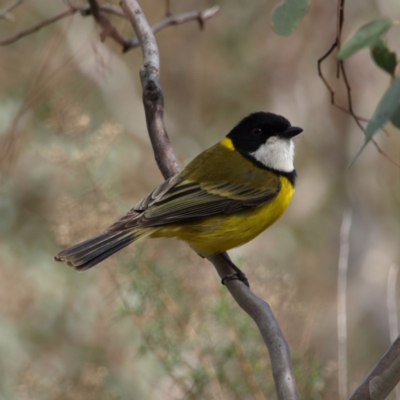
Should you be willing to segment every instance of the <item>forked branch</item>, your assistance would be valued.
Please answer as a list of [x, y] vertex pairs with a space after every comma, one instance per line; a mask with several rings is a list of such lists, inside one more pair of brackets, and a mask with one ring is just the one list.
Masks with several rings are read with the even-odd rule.
[[[124, 19], [128, 19], [127, 15], [119, 8], [111, 4], [99, 4], [97, 0], [88, 0], [89, 5], [80, 7], [74, 5], [67, 0], [68, 7], [67, 9], [52, 17], [44, 20], [37, 24], [29, 28], [22, 30], [16, 34], [6, 39], [0, 41], [0, 46], [4, 46], [12, 44], [23, 38], [32, 34], [60, 20], [71, 16], [78, 12], [83, 16], [93, 16], [96, 22], [101, 28], [100, 38], [103, 42], [108, 36], [119, 44], [124, 53], [140, 45], [138, 38], [128, 39], [123, 36], [112, 23], [106, 14], [116, 16]], [[198, 11], [198, 10], [188, 12], [176, 15], [168, 15], [163, 19], [155, 24], [151, 28], [154, 33], [159, 32], [169, 26], [182, 24], [191, 21], [198, 21], [200, 28], [203, 28], [205, 21], [213, 17], [218, 12], [219, 6], [214, 7]], [[0, 18], [9, 19], [9, 12], [25, 0], [19, 0], [4, 9], [0, 12]]]

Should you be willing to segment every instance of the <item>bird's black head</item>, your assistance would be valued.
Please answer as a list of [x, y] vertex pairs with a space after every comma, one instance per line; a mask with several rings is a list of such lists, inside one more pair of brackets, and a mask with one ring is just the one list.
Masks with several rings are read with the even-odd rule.
[[236, 150], [246, 153], [252, 153], [258, 150], [270, 137], [275, 136], [280, 138], [289, 140], [293, 137], [302, 132], [302, 129], [297, 127], [292, 127], [289, 121], [284, 117], [271, 113], [261, 112], [257, 112], [249, 115], [239, 122], [230, 132], [227, 137], [231, 139]]

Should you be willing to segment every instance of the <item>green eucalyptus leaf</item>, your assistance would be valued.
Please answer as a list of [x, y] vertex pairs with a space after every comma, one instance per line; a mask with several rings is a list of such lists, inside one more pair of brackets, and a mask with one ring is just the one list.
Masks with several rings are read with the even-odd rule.
[[400, 79], [398, 76], [392, 83], [390, 87], [386, 91], [379, 102], [372, 116], [367, 125], [365, 134], [366, 134], [365, 140], [363, 145], [358, 152], [355, 157], [351, 160], [350, 165], [351, 166], [362, 152], [371, 139], [378, 129], [379, 129], [390, 119], [395, 116], [396, 111], [399, 109], [400, 99]]
[[392, 115], [390, 119], [391, 123], [396, 127], [400, 129], [400, 104], [399, 104], [396, 109], [394, 113]]
[[379, 128], [381, 128], [392, 116], [394, 114], [400, 103], [400, 79], [398, 76], [392, 83], [390, 87], [386, 91], [379, 102], [367, 126], [366, 131], [366, 141], [369, 141]]
[[273, 28], [276, 34], [284, 36], [289, 36], [295, 30], [306, 13], [307, 13], [310, 2], [310, 0], [283, 0], [283, 2], [276, 6], [273, 12], [272, 17], [272, 22]]
[[397, 63], [396, 57], [396, 53], [390, 51], [382, 39], [379, 39], [371, 48], [371, 55], [376, 64], [382, 69], [387, 72], [391, 75], [393, 74]]
[[384, 34], [392, 27], [393, 23], [390, 19], [384, 18], [380, 18], [375, 20], [368, 23], [357, 30], [341, 47], [337, 55], [338, 59], [342, 60], [352, 55], [358, 51], [364, 48], [373, 46], [383, 34]]

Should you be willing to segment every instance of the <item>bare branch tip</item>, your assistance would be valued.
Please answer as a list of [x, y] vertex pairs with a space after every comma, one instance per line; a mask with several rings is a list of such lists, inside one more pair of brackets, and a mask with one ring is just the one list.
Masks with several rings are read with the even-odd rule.
[[212, 17], [219, 11], [220, 7], [217, 5], [202, 11], [202, 18], [204, 19], [208, 19]]

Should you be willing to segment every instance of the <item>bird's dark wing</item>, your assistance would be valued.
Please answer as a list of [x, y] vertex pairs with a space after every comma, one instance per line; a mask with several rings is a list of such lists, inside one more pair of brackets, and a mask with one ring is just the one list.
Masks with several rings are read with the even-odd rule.
[[138, 225], [138, 219], [143, 213], [146, 210], [159, 200], [170, 190], [176, 185], [184, 180], [179, 172], [178, 174], [174, 175], [161, 184], [148, 195], [144, 198], [135, 206], [123, 217], [107, 228], [105, 232], [118, 232]]
[[[204, 152], [192, 161], [184, 171], [173, 176], [158, 187], [138, 204], [125, 216], [110, 227], [106, 232], [112, 232], [139, 227], [156, 227], [166, 224], [197, 219], [222, 214], [228, 214], [264, 204], [277, 196], [281, 188], [280, 178], [274, 172], [256, 167], [237, 152], [225, 148], [219, 144]], [[237, 174], [234, 168], [227, 169], [226, 165], [232, 165], [241, 164], [241, 173]], [[203, 167], [208, 164], [214, 166], [214, 171], [211, 178], [207, 173], [207, 169]]]
[[146, 227], [153, 227], [181, 221], [187, 221], [219, 214], [228, 214], [264, 204], [276, 196], [280, 190], [280, 179], [272, 173], [270, 182], [266, 182], [262, 189], [256, 189], [244, 184], [235, 184], [226, 182], [220, 183], [204, 183], [200, 184], [189, 180], [180, 180], [178, 176], [171, 178], [173, 183], [167, 181], [144, 199], [124, 217], [106, 231], [126, 229], [139, 226]]

